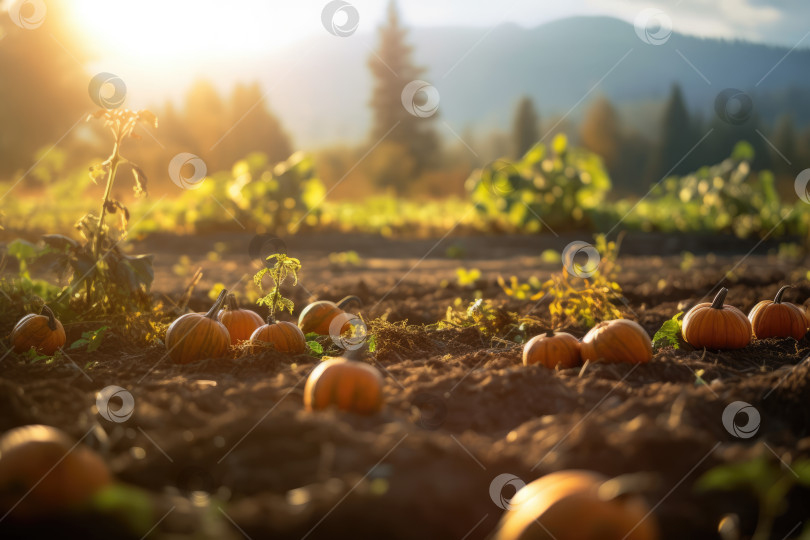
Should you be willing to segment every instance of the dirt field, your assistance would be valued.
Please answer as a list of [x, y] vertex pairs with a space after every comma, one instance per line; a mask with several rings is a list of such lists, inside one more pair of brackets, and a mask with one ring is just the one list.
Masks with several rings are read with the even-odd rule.
[[[377, 352], [361, 356], [386, 374], [386, 405], [380, 414], [368, 418], [332, 411], [314, 414], [303, 411], [302, 385], [317, 360], [307, 355], [291, 357], [272, 352], [181, 366], [169, 364], [161, 347], [143, 349], [116, 339], [108, 340], [97, 353], [70, 353], [71, 361], [32, 365], [8, 355], [0, 364], [0, 431], [31, 422], [57, 426], [102, 451], [119, 480], [147, 490], [155, 505], [149, 538], [290, 538], [483, 539], [491, 533], [503, 511], [490, 497], [490, 483], [503, 472], [528, 482], [544, 474], [565, 468], [586, 468], [612, 475], [637, 471], [654, 472], [659, 482], [647, 495], [667, 539], [717, 538], [716, 523], [728, 511], [740, 514], [744, 530], [751, 531], [756, 523], [756, 500], [739, 494], [694, 492], [693, 482], [710, 467], [762, 455], [787, 462], [810, 455], [810, 362], [810, 340], [759, 340], [742, 351], [716, 353], [666, 347], [647, 365], [598, 365], [558, 371], [522, 366], [520, 344], [485, 339], [474, 329], [408, 328], [375, 324]], [[290, 239], [287, 251], [303, 261], [301, 285], [293, 295], [298, 311], [310, 300], [360, 296], [366, 321], [385, 316], [389, 322], [435, 323], [457, 296], [470, 300], [474, 291], [455, 284], [456, 267], [479, 268], [483, 275], [476, 288], [511, 311], [547, 318], [545, 304], [507, 298], [495, 281], [497, 275], [543, 278], [560, 266], [540, 262], [539, 253], [550, 246], [559, 250], [573, 238], [449, 239], [425, 241], [386, 241], [366, 237]], [[623, 310], [653, 334], [667, 318], [702, 299], [721, 282], [730, 289], [727, 301], [747, 312], [759, 299], [772, 298], [781, 284], [796, 284], [786, 299], [800, 303], [810, 297], [805, 265], [764, 255], [774, 244], [766, 242], [744, 257], [755, 244], [706, 239], [639, 236], [625, 240], [620, 281], [629, 304]], [[153, 238], [136, 249], [156, 253], [155, 293], [175, 299], [188, 281], [171, 271], [179, 252], [187, 255], [205, 274], [190, 307], [198, 311], [210, 303], [203, 293], [216, 281], [231, 287], [254, 269], [247, 251], [250, 235], [225, 235], [214, 238]], [[32, 538], [51, 533], [86, 538], [128, 537], [121, 525], [88, 515], [22, 527], [8, 519], [0, 522], [0, 536]], [[110, 384], [127, 389], [135, 399], [134, 415], [123, 423], [106, 421], [95, 410], [95, 393]], [[750, 439], [736, 438], [724, 428], [721, 417], [726, 405], [737, 400], [751, 403], [761, 414], [760, 430]], [[810, 516], [809, 491], [794, 492], [790, 511], [777, 521], [772, 538], [784, 538]], [[363, 259], [359, 268], [337, 268], [326, 259], [330, 251], [356, 250]], [[219, 263], [204, 259], [215, 241], [227, 245]], [[682, 249], [698, 254], [691, 269], [680, 269]], [[463, 248], [465, 260], [444, 257], [451, 244]], [[87, 327], [69, 327], [68, 344]], [[104, 359], [90, 369], [82, 370], [94, 357]], [[570, 328], [580, 338], [588, 329]]]

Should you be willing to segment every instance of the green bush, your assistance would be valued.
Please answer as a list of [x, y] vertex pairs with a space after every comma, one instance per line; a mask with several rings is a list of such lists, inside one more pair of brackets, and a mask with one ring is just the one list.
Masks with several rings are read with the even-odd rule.
[[612, 185], [600, 157], [584, 149], [569, 147], [566, 136], [560, 134], [555, 137], [549, 150], [542, 142], [531, 148], [520, 161], [498, 160], [473, 173], [467, 181], [467, 186], [477, 211], [502, 229], [530, 232], [538, 232], [546, 226], [556, 230], [566, 228], [594, 228], [594, 211], [600, 206]]

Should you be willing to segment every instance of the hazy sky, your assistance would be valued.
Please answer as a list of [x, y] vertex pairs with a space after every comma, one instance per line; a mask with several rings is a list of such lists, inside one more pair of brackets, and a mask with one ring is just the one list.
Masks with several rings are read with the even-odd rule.
[[[207, 51], [223, 53], [244, 53], [263, 52], [314, 35], [325, 35], [320, 15], [328, 0], [70, 0], [68, 4], [83, 34], [95, 40], [110, 55], [136, 56], [159, 61], [181, 58]], [[587, 14], [611, 15], [632, 22], [638, 13], [649, 7], [661, 9], [671, 18], [674, 32], [704, 36], [751, 40], [788, 46], [810, 46], [806, 21], [810, 20], [810, 0], [782, 0], [771, 5], [763, 0], [399, 0], [398, 5], [405, 23], [410, 26], [469, 26], [492, 27], [507, 21], [530, 27], [567, 16]], [[387, 0], [349, 0], [359, 15], [358, 34], [372, 33], [384, 17]]]
[[[414, 25], [461, 25], [490, 26], [499, 22], [512, 22], [526, 26], [533, 26], [562, 17], [579, 14], [603, 14], [616, 16], [631, 22], [642, 9], [653, 7], [663, 10], [671, 17], [675, 32], [715, 37], [735, 38], [793, 46], [805, 37], [810, 28], [806, 24], [810, 17], [810, 0], [780, 0], [774, 3], [763, 0], [502, 0], [399, 0], [400, 9], [408, 23]], [[386, 2], [379, 0], [357, 0], [352, 2], [361, 14], [360, 28], [376, 25], [383, 15]], [[803, 45], [810, 46], [807, 41]]]

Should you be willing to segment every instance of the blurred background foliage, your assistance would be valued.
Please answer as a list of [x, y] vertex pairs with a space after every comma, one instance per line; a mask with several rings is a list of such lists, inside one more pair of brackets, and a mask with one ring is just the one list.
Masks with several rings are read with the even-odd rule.
[[[229, 89], [202, 78], [191, 85], [184, 98], [152, 107], [159, 119], [159, 128], [138, 127], [138, 145], [124, 145], [123, 155], [140, 165], [149, 179], [150, 199], [138, 201], [117, 185], [113, 196], [132, 210], [130, 235], [254, 229], [287, 233], [326, 230], [422, 235], [455, 233], [534, 233], [571, 230], [605, 231], [615, 227], [643, 230], [727, 233], [745, 237], [793, 235], [807, 238], [810, 218], [792, 188], [796, 172], [810, 166], [810, 129], [788, 114], [766, 121], [755, 115], [738, 126], [690, 110], [677, 83], [651, 108], [646, 133], [639, 133], [621, 110], [603, 95], [584, 103], [581, 118], [540, 117], [541, 105], [525, 94], [514, 102], [511, 132], [465, 130], [447, 137], [439, 117], [415, 118], [401, 106], [400, 86], [384, 63], [413, 78], [425, 72], [415, 61], [409, 37], [393, 2], [378, 34], [377, 48], [369, 57], [372, 123], [367, 141], [300, 150], [274, 112], [264, 88], [254, 81], [238, 82]], [[41, 30], [25, 31], [3, 18], [0, 68], [0, 192], [2, 207], [0, 239], [33, 238], [46, 231], [70, 234], [76, 218], [93, 206], [104, 190], [88, 178], [87, 168], [105, 154], [104, 134], [97, 125], [81, 123], [86, 112], [95, 108], [86, 94], [90, 76], [84, 67], [93, 56], [62, 21], [63, 5], [54, 3]], [[191, 152], [204, 158], [209, 174], [199, 189], [183, 191], [168, 179], [167, 162], [179, 152]], [[705, 134], [705, 143], [689, 150]]]

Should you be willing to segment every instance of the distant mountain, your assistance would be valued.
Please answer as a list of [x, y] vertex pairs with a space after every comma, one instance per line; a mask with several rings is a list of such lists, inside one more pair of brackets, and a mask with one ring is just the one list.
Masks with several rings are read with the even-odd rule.
[[[491, 29], [469, 28], [415, 28], [408, 34], [417, 62], [428, 69], [423, 78], [438, 88], [441, 98], [437, 127], [445, 136], [450, 136], [442, 121], [459, 133], [466, 128], [508, 129], [516, 99], [525, 93], [533, 97], [544, 119], [570, 112], [570, 119], [579, 118], [590, 100], [601, 94], [626, 110], [648, 111], [650, 102], [665, 100], [673, 82], [679, 82], [690, 107], [708, 119], [718, 93], [729, 87], [743, 90], [753, 97], [756, 114], [767, 124], [782, 114], [791, 113], [798, 124], [810, 123], [810, 51], [755, 44], [696, 38], [674, 33], [664, 45], [652, 46], [640, 40], [631, 24], [607, 17], [575, 17], [548, 23], [529, 30], [509, 23]], [[233, 77], [259, 80], [269, 92], [268, 102], [298, 146], [308, 147], [339, 142], [353, 143], [365, 139], [370, 123], [369, 101], [372, 82], [366, 62], [377, 45], [377, 34], [356, 34], [347, 38], [326, 36], [306, 41], [263, 58], [259, 71], [251, 61], [251, 72], [241, 72], [245, 63], [230, 63]], [[640, 113], [630, 122], [641, 128], [654, 129], [658, 119]]]

